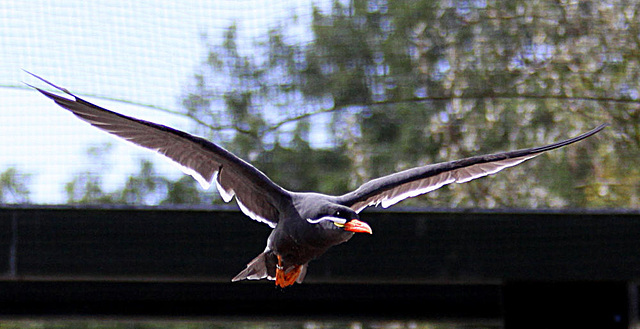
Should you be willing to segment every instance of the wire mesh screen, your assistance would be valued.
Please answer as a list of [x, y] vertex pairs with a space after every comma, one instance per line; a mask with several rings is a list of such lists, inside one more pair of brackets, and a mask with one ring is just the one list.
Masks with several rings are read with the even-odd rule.
[[[183, 175], [175, 167], [150, 153], [131, 146], [92, 128], [56, 107], [21, 82], [36, 84], [22, 69], [37, 74], [105, 107], [186, 130], [195, 128], [188, 118], [170, 113], [182, 111], [182, 99], [192, 87], [195, 74], [207, 59], [207, 44], [220, 44], [229, 26], [236, 26], [238, 47], [243, 52], [250, 52], [254, 43], [264, 41], [268, 32], [281, 21], [295, 17], [308, 26], [311, 19], [311, 2], [285, 1], [270, 2], [250, 1], [141, 1], [129, 4], [77, 1], [6, 1], [0, 10], [1, 30], [2, 108], [0, 165], [7, 181], [2, 192], [2, 202], [65, 203], [72, 197], [64, 188], [80, 177], [92, 180], [101, 191], [88, 199], [122, 189], [128, 177], [140, 171], [140, 161], [152, 161], [156, 175], [175, 179]], [[310, 38], [310, 31], [300, 31], [299, 38]], [[154, 196], [144, 202], [154, 203]]]
[[210, 139], [257, 166], [276, 182], [291, 190], [311, 190], [332, 194], [346, 193], [371, 179], [416, 166], [508, 150], [538, 146], [569, 138], [607, 121], [611, 126], [595, 137], [483, 179], [443, 188], [401, 204], [409, 206], [467, 207], [614, 207], [637, 208], [640, 203], [638, 65], [638, 1], [591, 2], [519, 1], [275, 1], [141, 1], [127, 4], [45, 0], [36, 2], [6, 1], [0, 11], [0, 59], [2, 104], [0, 137], [1, 203], [27, 203], [209, 204], [222, 201], [213, 190], [206, 192], [170, 162], [85, 124], [23, 83], [53, 89], [20, 69], [27, 70], [96, 104], [124, 114], [174, 127]]

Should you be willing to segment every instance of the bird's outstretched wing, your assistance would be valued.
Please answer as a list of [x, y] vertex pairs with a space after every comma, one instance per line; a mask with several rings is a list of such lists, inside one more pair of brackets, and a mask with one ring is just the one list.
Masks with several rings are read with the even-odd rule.
[[369, 206], [375, 206], [380, 205], [385, 208], [393, 205], [403, 200], [433, 191], [445, 185], [453, 183], [462, 183], [498, 172], [506, 168], [514, 166], [539, 155], [544, 152], [558, 148], [580, 141], [597, 133], [608, 125], [603, 124], [588, 132], [567, 140], [544, 146], [494, 154], [477, 156], [454, 161], [423, 166], [410, 169], [372, 180], [362, 185], [356, 190], [336, 198], [339, 203], [349, 207], [358, 212]]
[[73, 97], [74, 99], [65, 98], [33, 86], [38, 91], [81, 119], [102, 130], [115, 135], [135, 144], [157, 152], [169, 158], [179, 165], [184, 172], [194, 177], [205, 189], [215, 182], [224, 201], [229, 202], [235, 194], [239, 206], [244, 213], [250, 217], [274, 227], [278, 221], [279, 207], [289, 197], [288, 192], [271, 181], [268, 177], [253, 166], [217, 145], [206, 140], [169, 127], [130, 117], [111, 111], [88, 102], [74, 95], [67, 90], [57, 86], [37, 76], [26, 72], [55, 88]]

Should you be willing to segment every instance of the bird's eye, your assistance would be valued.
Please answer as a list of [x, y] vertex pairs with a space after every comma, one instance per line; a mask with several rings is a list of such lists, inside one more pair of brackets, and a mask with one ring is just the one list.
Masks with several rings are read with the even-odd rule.
[[342, 217], [342, 215], [341, 211], [337, 211], [335, 214], [335, 217]]

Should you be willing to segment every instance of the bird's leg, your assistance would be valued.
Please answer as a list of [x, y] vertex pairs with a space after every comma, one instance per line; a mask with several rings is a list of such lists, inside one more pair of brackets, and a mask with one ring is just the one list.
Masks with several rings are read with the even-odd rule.
[[275, 282], [276, 286], [283, 288], [287, 286], [285, 276], [285, 272], [283, 267], [282, 264], [281, 256], [277, 254], [278, 263], [276, 266], [276, 278]]
[[302, 270], [302, 266], [300, 265], [294, 267], [288, 271], [285, 270], [282, 264], [281, 256], [277, 255], [278, 263], [276, 266], [276, 280], [275, 284], [279, 287], [284, 288], [291, 285], [296, 281]]

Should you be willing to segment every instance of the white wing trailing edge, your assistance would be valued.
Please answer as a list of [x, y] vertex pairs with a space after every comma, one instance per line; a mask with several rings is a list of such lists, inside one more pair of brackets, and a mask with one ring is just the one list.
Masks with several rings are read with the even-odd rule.
[[518, 165], [547, 151], [562, 147], [577, 142], [598, 132], [608, 125], [604, 124], [588, 132], [573, 138], [545, 146], [487, 155], [477, 156], [459, 160], [417, 167], [369, 181], [354, 191], [341, 196], [337, 197], [338, 203], [345, 205], [358, 212], [369, 206], [381, 206], [386, 208], [406, 199], [428, 193], [451, 183], [464, 183], [482, 177], [496, 173], [504, 169]]

